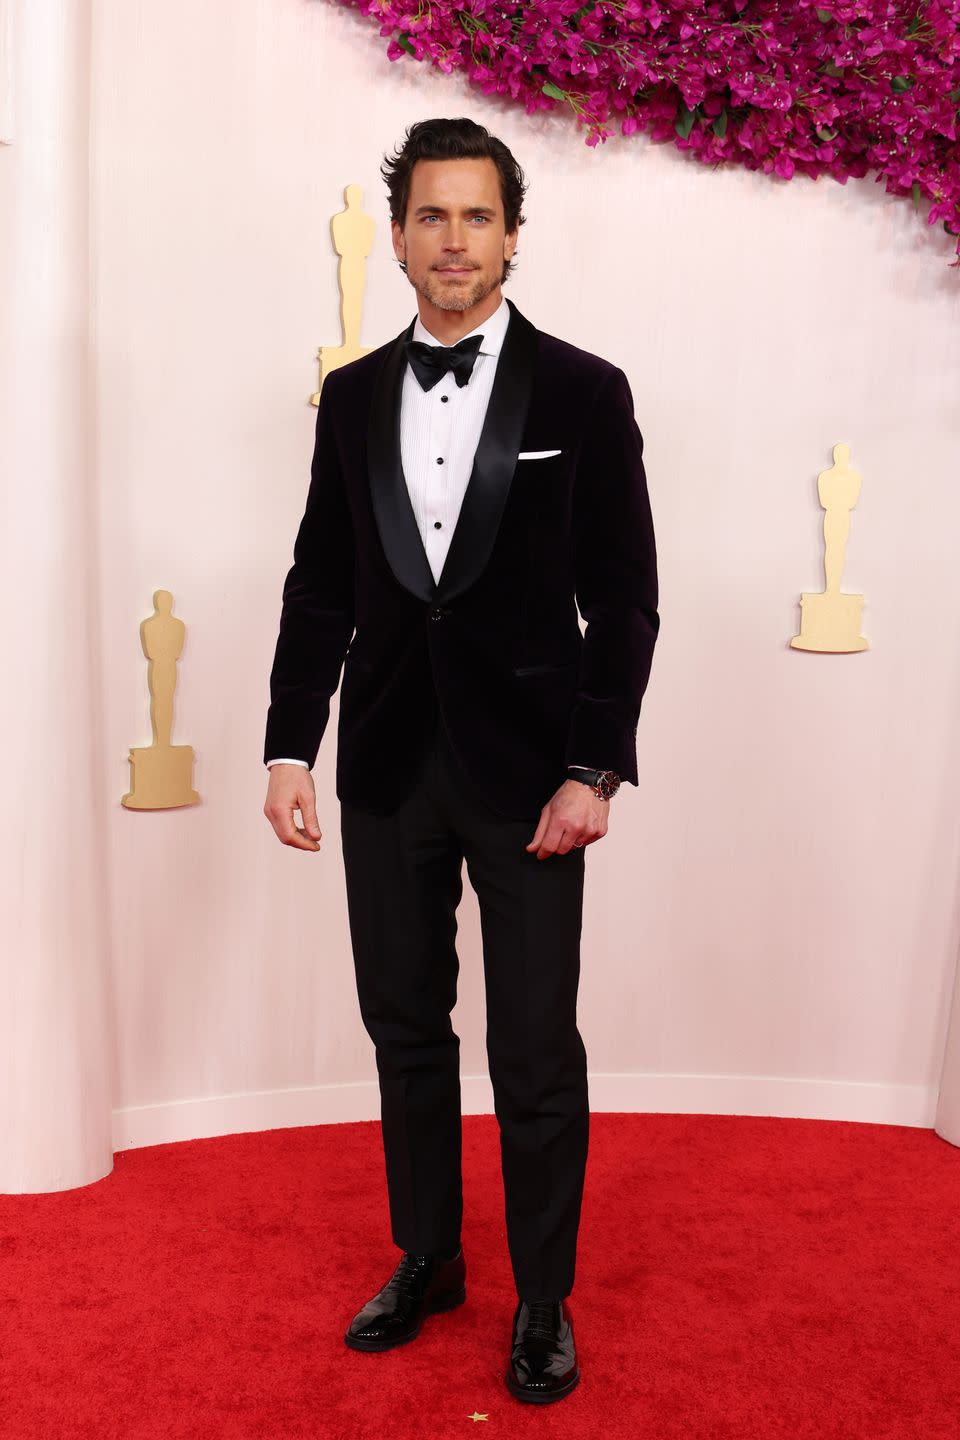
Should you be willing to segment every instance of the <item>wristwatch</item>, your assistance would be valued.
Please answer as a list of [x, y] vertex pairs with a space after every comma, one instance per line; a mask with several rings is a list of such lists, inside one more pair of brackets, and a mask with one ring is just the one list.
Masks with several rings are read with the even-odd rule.
[[568, 778], [587, 784], [592, 788], [594, 793], [599, 799], [608, 800], [617, 793], [621, 783], [619, 775], [614, 770], [591, 770], [575, 767], [571, 767], [568, 771]]

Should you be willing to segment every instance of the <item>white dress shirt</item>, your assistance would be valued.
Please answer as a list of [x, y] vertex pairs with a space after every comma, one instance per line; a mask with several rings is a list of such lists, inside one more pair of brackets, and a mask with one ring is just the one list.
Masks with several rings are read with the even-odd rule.
[[[406, 366], [402, 385], [400, 430], [402, 466], [416, 519], [434, 578], [438, 582], [468, 484], [493, 385], [500, 352], [511, 313], [504, 298], [496, 312], [462, 339], [482, 333], [483, 339], [467, 384], [460, 388], [450, 370], [427, 392], [421, 387], [411, 366]], [[412, 338], [433, 346], [440, 344], [417, 317]]]
[[[410, 364], [405, 365], [401, 394], [400, 435], [402, 468], [421, 538], [435, 582], [439, 580], [471, 473], [495, 377], [499, 356], [511, 314], [505, 297], [496, 311], [461, 340], [481, 333], [483, 339], [467, 384], [458, 387], [453, 371], [448, 371], [428, 392], [422, 388]], [[411, 338], [432, 345], [441, 345], [417, 316]], [[307, 765], [307, 761], [280, 758], [267, 761], [267, 767], [281, 763]]]

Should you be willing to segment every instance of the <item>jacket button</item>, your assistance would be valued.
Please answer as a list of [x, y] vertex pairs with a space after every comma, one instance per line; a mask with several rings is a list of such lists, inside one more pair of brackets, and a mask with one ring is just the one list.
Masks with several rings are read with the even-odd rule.
[[442, 619], [446, 612], [443, 609], [438, 607], [433, 609], [430, 613], [430, 618], [433, 620], [437, 620]]

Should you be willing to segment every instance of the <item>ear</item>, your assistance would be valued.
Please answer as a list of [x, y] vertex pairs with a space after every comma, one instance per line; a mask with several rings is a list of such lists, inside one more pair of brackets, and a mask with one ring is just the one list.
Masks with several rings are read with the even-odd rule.
[[405, 260], [405, 243], [402, 229], [397, 222], [391, 221], [391, 236], [394, 252], [397, 259], [401, 260]]

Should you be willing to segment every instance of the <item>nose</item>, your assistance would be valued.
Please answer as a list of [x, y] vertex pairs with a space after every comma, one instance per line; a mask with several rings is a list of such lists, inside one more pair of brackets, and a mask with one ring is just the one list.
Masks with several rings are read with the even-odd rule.
[[451, 224], [444, 242], [444, 250], [459, 253], [465, 249], [465, 243], [464, 234], [460, 227], [459, 222], [454, 221]]

